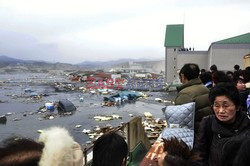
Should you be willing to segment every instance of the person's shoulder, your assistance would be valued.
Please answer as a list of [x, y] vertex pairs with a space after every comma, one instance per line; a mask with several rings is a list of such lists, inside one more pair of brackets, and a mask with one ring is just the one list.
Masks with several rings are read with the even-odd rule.
[[213, 123], [211, 122], [215, 119], [215, 115], [213, 114], [209, 115], [208, 115], [204, 117], [203, 117], [202, 121], [204, 122], [202, 123]]

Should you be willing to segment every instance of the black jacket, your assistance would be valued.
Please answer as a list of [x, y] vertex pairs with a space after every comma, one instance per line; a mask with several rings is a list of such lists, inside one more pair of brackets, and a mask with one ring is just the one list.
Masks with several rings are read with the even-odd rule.
[[228, 138], [241, 133], [247, 130], [250, 130], [250, 121], [246, 114], [246, 112], [238, 111], [236, 114], [236, 118], [235, 122], [231, 124], [228, 124], [218, 121], [214, 114], [203, 118], [201, 122], [195, 142], [194, 146], [194, 150], [200, 153], [200, 157], [203, 158], [199, 165], [206, 166], [224, 166], [226, 162], [223, 162], [223, 158], [226, 157], [222, 155], [222, 151], [221, 142], [226, 140], [222, 138]]

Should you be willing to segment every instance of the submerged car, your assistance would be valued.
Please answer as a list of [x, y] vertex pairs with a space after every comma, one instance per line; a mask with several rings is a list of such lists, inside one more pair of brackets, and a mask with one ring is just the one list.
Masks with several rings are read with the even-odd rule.
[[58, 103], [58, 111], [60, 111], [64, 113], [67, 112], [71, 112], [76, 111], [76, 108], [74, 104], [70, 101], [66, 99], [62, 99], [64, 100], [60, 100]]

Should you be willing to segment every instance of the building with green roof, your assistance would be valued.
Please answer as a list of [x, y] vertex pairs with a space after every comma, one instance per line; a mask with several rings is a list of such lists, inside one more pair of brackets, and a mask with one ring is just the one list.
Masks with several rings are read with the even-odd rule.
[[200, 69], [204, 69], [209, 70], [210, 66], [214, 64], [217, 66], [218, 70], [231, 71], [233, 70], [233, 66], [236, 64], [240, 65], [243, 69], [243, 57], [250, 53], [250, 33], [247, 33], [233, 37], [214, 42], [210, 46], [208, 50], [202, 51], [195, 51], [191, 48], [184, 48], [184, 24], [176, 24], [172, 25], [166, 25], [166, 31], [164, 44], [165, 48], [165, 81], [170, 83], [171, 82], [178, 82], [179, 80], [178, 76], [178, 72], [182, 67], [186, 63], [195, 63], [199, 65]]
[[184, 47], [184, 25], [182, 24], [178, 24], [176, 25], [167, 25], [166, 31], [165, 40], [164, 46], [167, 47], [182, 47], [180, 48]]
[[237, 36], [222, 40], [212, 43], [213, 44], [249, 44], [250, 42], [250, 33], [245, 33], [247, 34], [244, 34]]

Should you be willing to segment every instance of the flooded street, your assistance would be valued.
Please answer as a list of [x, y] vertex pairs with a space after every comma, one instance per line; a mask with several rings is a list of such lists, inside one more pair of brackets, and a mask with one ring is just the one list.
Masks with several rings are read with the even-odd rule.
[[[102, 105], [104, 96], [108, 97], [110, 95], [92, 94], [88, 92], [84, 93], [80, 91], [67, 91], [57, 92], [53, 86], [57, 82], [63, 82], [67, 84], [74, 84], [64, 75], [53, 75], [41, 73], [21, 73], [16, 74], [0, 74], [0, 115], [6, 115], [7, 119], [7, 124], [0, 124], [0, 141], [12, 135], [19, 135], [35, 139], [37, 139], [40, 134], [36, 131], [53, 126], [62, 126], [68, 129], [75, 139], [78, 142], [83, 145], [89, 140], [89, 136], [83, 133], [83, 129], [91, 129], [97, 125], [101, 127], [110, 124], [113, 126], [117, 126], [122, 122], [128, 122], [132, 117], [128, 114], [133, 114], [133, 116], [144, 116], [144, 112], [150, 112], [154, 117], [163, 119], [165, 118], [161, 110], [166, 105], [170, 103], [155, 102], [155, 98], [162, 98], [170, 101], [175, 97], [175, 93], [161, 92], [145, 92], [149, 97], [145, 99], [137, 99], [137, 101], [133, 103], [127, 103], [123, 105], [119, 105], [108, 107]], [[39, 113], [40, 108], [44, 106], [46, 102], [51, 101], [56, 102], [63, 99], [68, 99], [77, 107], [76, 112], [71, 115], [63, 116], [59, 116], [56, 109], [54, 112], [53, 119], [43, 119], [44, 113]], [[122, 119], [116, 119], [108, 121], [96, 121], [93, 116], [100, 115], [112, 115], [113, 113], [122, 117]], [[33, 93], [43, 94], [41, 99], [34, 99], [29, 96]], [[33, 92], [24, 92], [29, 88]], [[83, 102], [80, 101], [80, 97], [83, 97]], [[82, 125], [78, 129], [76, 125]], [[84, 83], [77, 83], [78, 85]]]

